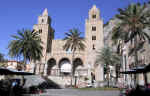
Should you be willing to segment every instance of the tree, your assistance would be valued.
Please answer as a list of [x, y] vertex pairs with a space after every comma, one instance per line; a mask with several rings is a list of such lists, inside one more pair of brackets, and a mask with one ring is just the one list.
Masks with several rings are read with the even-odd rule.
[[0, 54], [0, 62], [3, 62], [4, 60], [4, 56], [1, 52]]
[[84, 40], [81, 36], [80, 38], [81, 32], [80, 33], [78, 29], [72, 29], [68, 31], [70, 32], [69, 33], [65, 33], [66, 37], [63, 39], [66, 41], [64, 47], [63, 45], [63, 49], [67, 51], [67, 50], [71, 49], [72, 53], [72, 57], [71, 72], [71, 78], [72, 76], [71, 81], [71, 86], [72, 84], [72, 79], [74, 75], [74, 69], [73, 71], [74, 65], [73, 64], [75, 53], [77, 50], [82, 50], [82, 52], [85, 48], [85, 46], [83, 42], [84, 42]]
[[147, 4], [142, 5], [139, 3], [135, 4], [132, 4], [127, 7], [128, 8], [123, 9], [119, 9], [117, 10], [121, 13], [117, 15], [116, 14], [116, 18], [121, 21], [113, 30], [112, 35], [112, 40], [116, 42], [118, 40], [123, 40], [124, 44], [125, 43], [131, 42], [129, 43], [135, 47], [131, 48], [133, 49], [131, 53], [133, 54], [134, 53], [135, 66], [139, 65], [138, 64], [138, 53], [137, 53], [140, 48], [142, 48], [143, 44], [146, 40], [150, 40], [150, 38], [148, 34], [146, 33], [144, 29], [147, 29], [145, 28], [149, 27], [150, 23], [149, 19], [150, 15], [147, 9], [146, 8]]
[[4, 61], [6, 61], [3, 54], [1, 52], [0, 55], [0, 67], [5, 67], [6, 66], [6, 62]]
[[38, 32], [36, 32], [33, 30], [34, 31], [28, 30], [23, 29], [18, 31], [18, 35], [13, 35], [11, 36], [15, 39], [13, 40], [12, 40], [8, 46], [9, 50], [9, 55], [12, 57], [18, 57], [22, 56], [23, 57], [24, 67], [25, 65], [28, 61], [30, 62], [31, 60], [36, 61], [36, 60], [40, 60], [42, 55], [42, 48], [43, 50], [41, 43], [42, 43], [38, 34]]
[[107, 47], [102, 48], [101, 50], [97, 52], [97, 55], [96, 62], [94, 63], [99, 64], [103, 64], [105, 73], [107, 74], [107, 78], [106, 78], [108, 82], [108, 86], [109, 88], [109, 83], [110, 79], [109, 74], [110, 76], [110, 68], [108, 67], [113, 66], [118, 66], [120, 63], [120, 56], [115, 53], [111, 48], [106, 46]]

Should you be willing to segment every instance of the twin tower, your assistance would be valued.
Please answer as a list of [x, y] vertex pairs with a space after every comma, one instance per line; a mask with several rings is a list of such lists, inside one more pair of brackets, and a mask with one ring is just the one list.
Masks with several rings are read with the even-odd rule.
[[[41, 60], [36, 62], [38, 65], [37, 69], [37, 73], [44, 72], [45, 75], [52, 76], [68, 76], [70, 73], [71, 68], [70, 65], [72, 61], [72, 52], [68, 52], [64, 50], [63, 51], [63, 46], [65, 43], [65, 41], [64, 40], [60, 40], [54, 39], [55, 33], [54, 29], [51, 26], [51, 19], [48, 15], [48, 11], [49, 10], [45, 9], [42, 15], [38, 17], [38, 24], [33, 25], [33, 29], [40, 33], [39, 34], [43, 43], [42, 45], [43, 47], [43, 56]], [[78, 50], [75, 54], [75, 58], [73, 62], [74, 65], [75, 63], [75, 73], [76, 75], [86, 77], [91, 79], [93, 78], [91, 75], [91, 74], [95, 76], [95, 80], [98, 81], [102, 81], [103, 79], [103, 68], [102, 64], [95, 64], [96, 56], [97, 58], [97, 54], [96, 52], [102, 48], [103, 48], [104, 44], [104, 42], [103, 37], [104, 39], [103, 32], [103, 22], [100, 17], [100, 12], [98, 8], [94, 5], [89, 11], [89, 15], [85, 22], [85, 42], [84, 42], [86, 47], [84, 51], [82, 51]], [[71, 26], [74, 27], [76, 26]]]

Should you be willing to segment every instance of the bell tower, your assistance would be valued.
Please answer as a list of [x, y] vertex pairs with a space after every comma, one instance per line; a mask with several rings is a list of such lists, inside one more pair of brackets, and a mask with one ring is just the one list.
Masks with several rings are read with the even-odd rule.
[[38, 17], [38, 24], [49, 24], [50, 26], [51, 21], [49, 20], [51, 20], [49, 16], [48, 17], [48, 12], [47, 7], [42, 14], [42, 15]]
[[41, 66], [38, 67], [41, 67], [41, 71], [42, 70], [42, 64], [43, 66], [46, 62], [46, 60], [47, 54], [51, 52], [51, 47], [52, 41], [54, 38], [54, 30], [51, 26], [51, 19], [49, 15], [48, 17], [48, 11], [49, 10], [45, 9], [42, 14], [42, 16], [41, 14], [38, 18], [38, 24], [35, 24], [33, 27], [33, 28], [35, 31], [36, 33], [37, 31], [40, 36], [40, 38], [42, 42], [43, 49], [42, 53], [43, 57], [42, 56], [41, 61], [37, 61], [41, 64]]
[[88, 47], [89, 45], [88, 49], [89, 51], [93, 51], [97, 50], [103, 46], [104, 45], [103, 42], [103, 22], [100, 17], [100, 12], [98, 8], [97, 8], [95, 4], [89, 11], [89, 17], [90, 18], [86, 19], [86, 23], [85, 25], [86, 29], [86, 33], [85, 33], [87, 41], [88, 41]]
[[95, 63], [97, 56], [97, 51], [98, 51], [103, 48], [104, 44], [103, 35], [103, 22], [101, 18], [100, 17], [100, 11], [96, 6], [95, 4], [91, 9], [90, 8], [88, 15], [89, 13], [88, 19], [86, 19], [85, 26], [85, 32], [86, 46], [87, 44], [86, 49], [86, 57], [87, 55], [86, 60], [87, 60], [86, 62], [87, 66], [90, 66], [90, 69], [95, 71], [91, 72], [92, 73], [94, 73], [96, 81], [103, 81], [103, 66], [102, 68], [101, 64], [96, 65]]

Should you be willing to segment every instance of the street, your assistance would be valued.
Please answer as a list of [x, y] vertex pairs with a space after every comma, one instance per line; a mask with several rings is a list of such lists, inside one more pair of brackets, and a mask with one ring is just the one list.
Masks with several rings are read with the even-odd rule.
[[119, 96], [119, 91], [105, 91], [91, 90], [86, 90], [72, 89], [48, 89], [46, 93], [41, 94], [40, 96]]

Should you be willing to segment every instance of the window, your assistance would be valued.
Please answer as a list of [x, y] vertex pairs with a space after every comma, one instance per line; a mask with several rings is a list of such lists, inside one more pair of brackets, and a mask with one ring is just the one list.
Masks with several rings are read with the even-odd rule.
[[92, 36], [92, 40], [96, 40], [96, 36]]
[[42, 19], [42, 24], [44, 21], [44, 19]]
[[42, 33], [42, 29], [40, 29], [39, 32], [40, 35]]
[[92, 18], [95, 19], [96, 17], [95, 13], [93, 16], [92, 14]]
[[96, 31], [96, 26], [92, 26], [92, 31]]
[[93, 50], [95, 50], [95, 45], [93, 43]]

